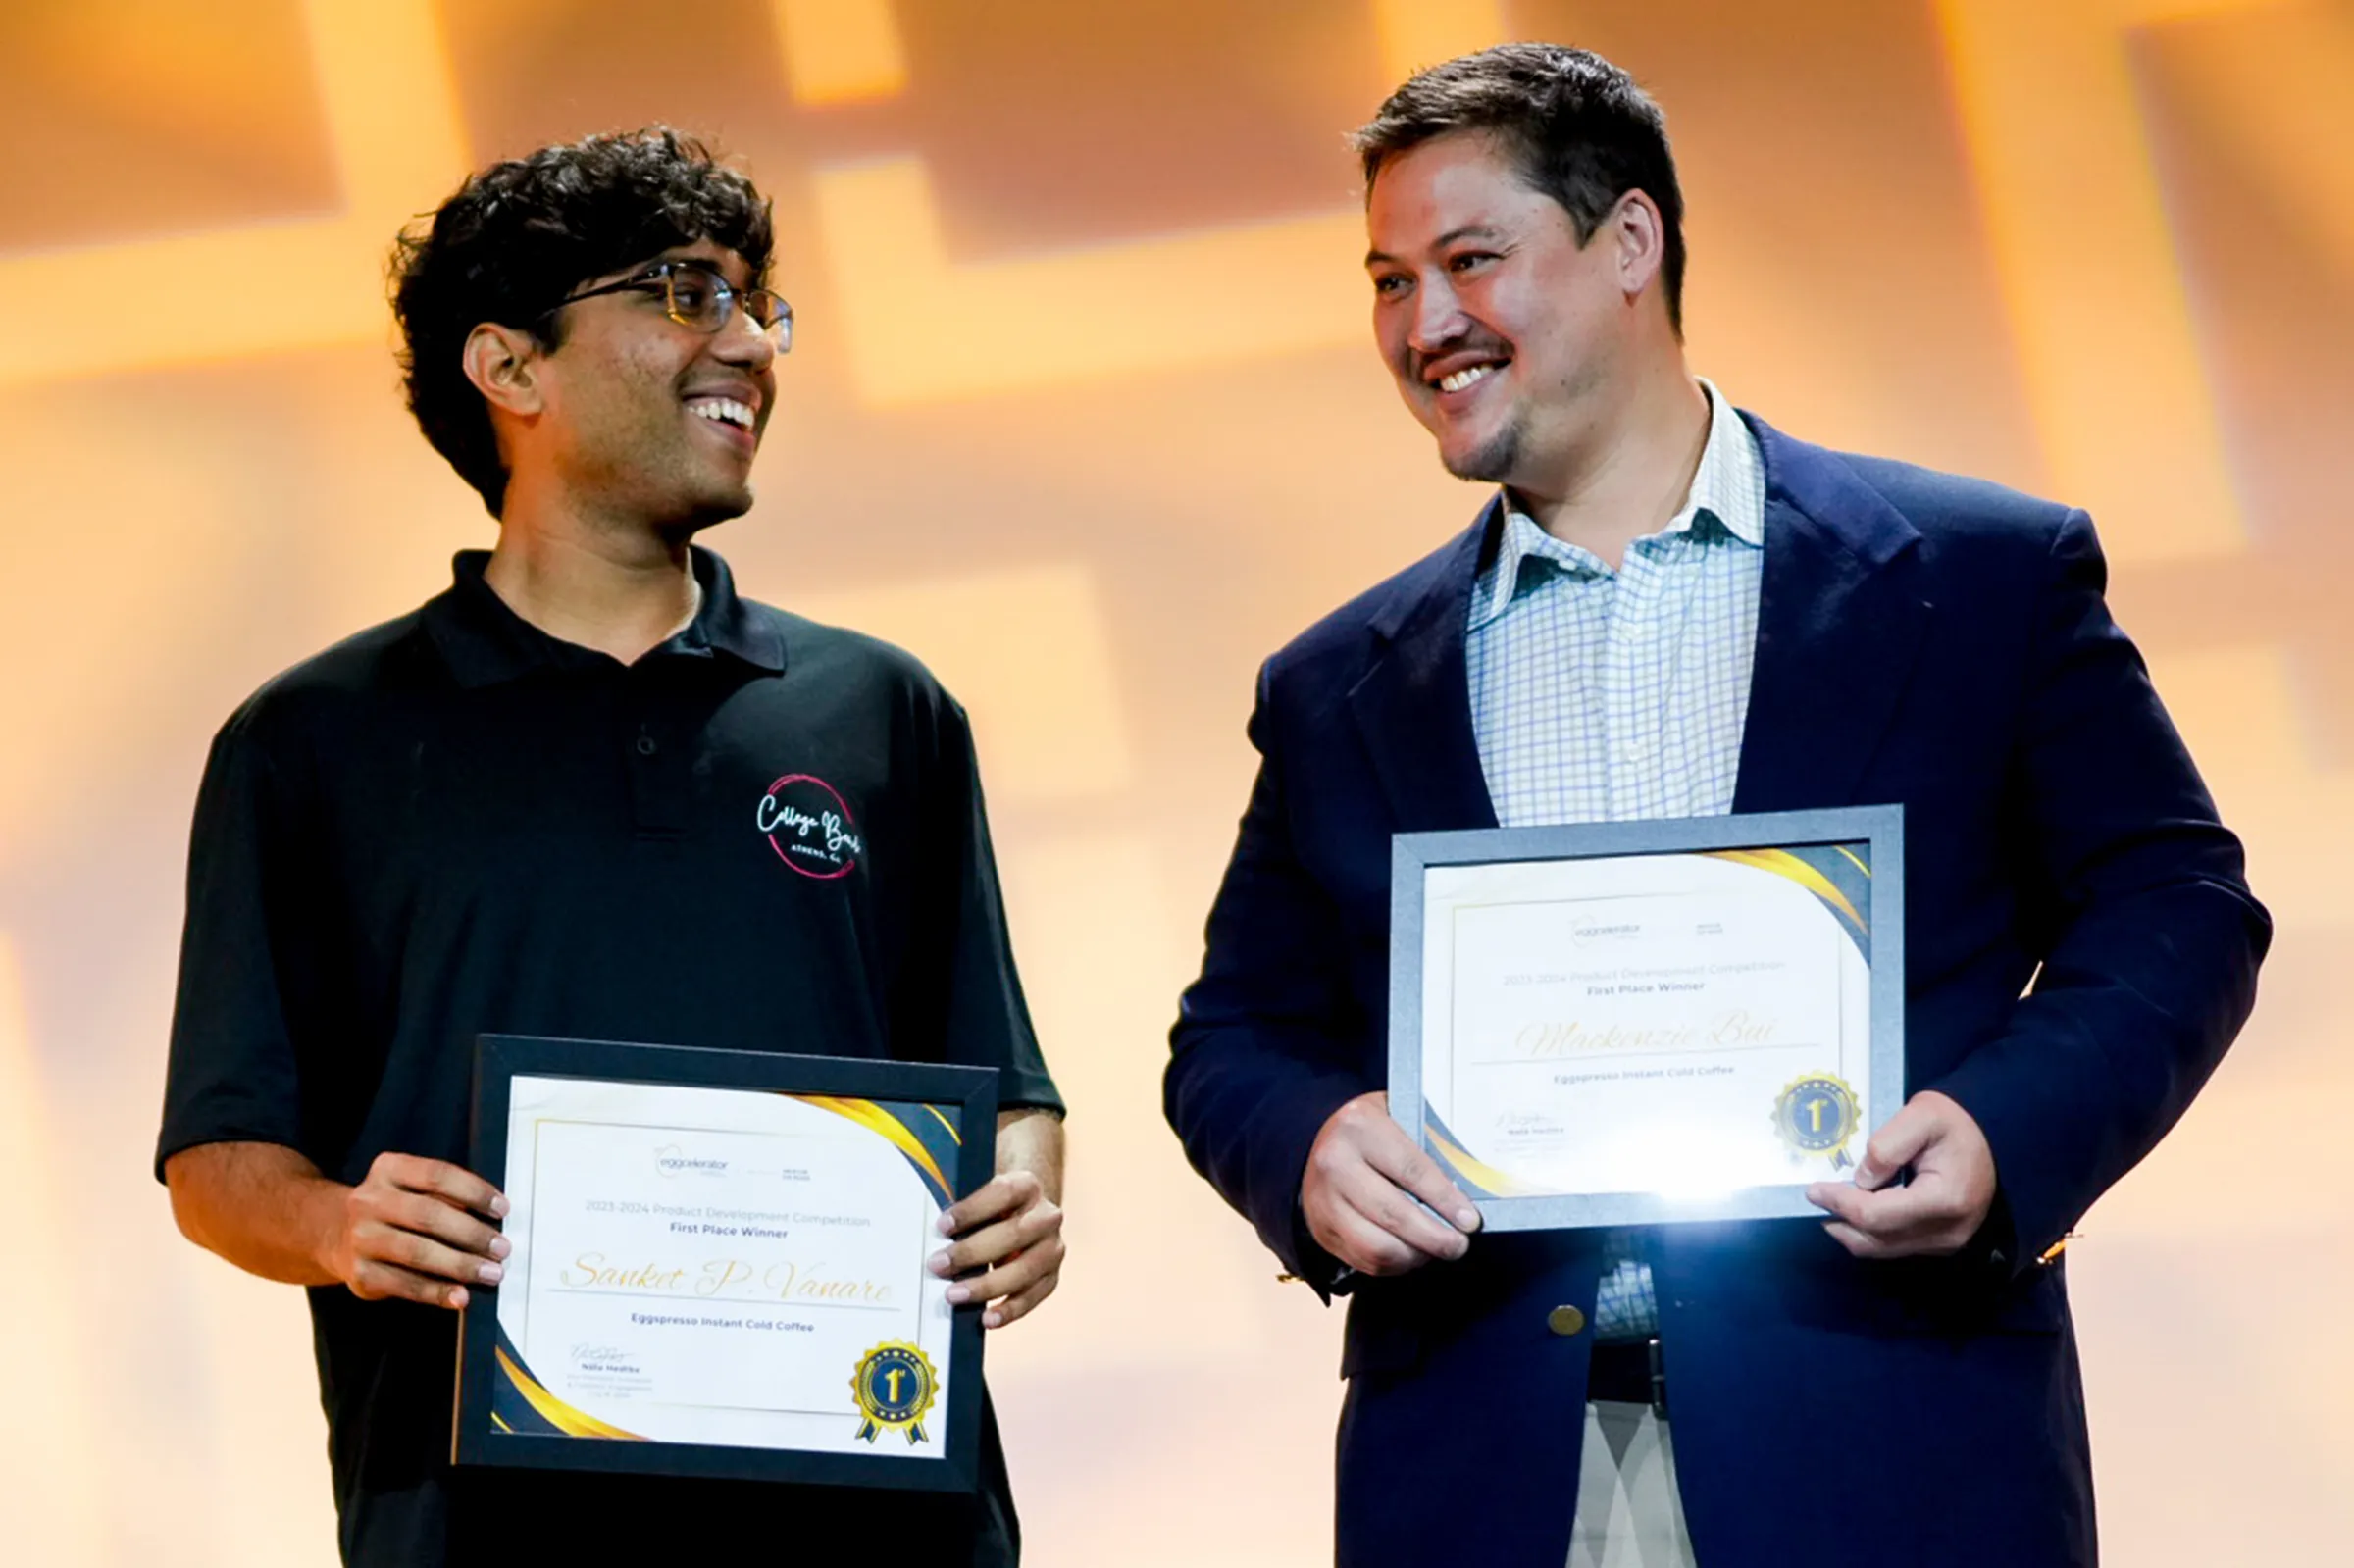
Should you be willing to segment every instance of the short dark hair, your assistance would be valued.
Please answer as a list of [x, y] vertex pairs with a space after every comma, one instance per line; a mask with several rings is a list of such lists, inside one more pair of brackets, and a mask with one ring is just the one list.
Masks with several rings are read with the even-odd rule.
[[1582, 246], [1628, 190], [1642, 189], [1661, 212], [1664, 228], [1663, 290], [1671, 323], [1680, 335], [1684, 267], [1683, 203], [1662, 111], [1626, 72], [1589, 51], [1550, 44], [1514, 43], [1490, 48], [1420, 71], [1393, 92], [1370, 122], [1354, 133], [1351, 143], [1361, 159], [1368, 195], [1383, 162], [1435, 137], [1462, 130], [1493, 136], [1532, 188], [1559, 203], [1571, 218]]
[[395, 241], [390, 263], [392, 306], [404, 337], [400, 359], [409, 406], [428, 440], [482, 496], [493, 517], [501, 515], [507, 480], [486, 402], [462, 370], [463, 345], [476, 327], [487, 321], [527, 330], [550, 350], [561, 345], [561, 320], [547, 313], [579, 284], [705, 238], [744, 258], [756, 286], [766, 281], [773, 242], [770, 205], [742, 172], [723, 166], [703, 141], [658, 126], [546, 147], [473, 174], [439, 208], [407, 227]]

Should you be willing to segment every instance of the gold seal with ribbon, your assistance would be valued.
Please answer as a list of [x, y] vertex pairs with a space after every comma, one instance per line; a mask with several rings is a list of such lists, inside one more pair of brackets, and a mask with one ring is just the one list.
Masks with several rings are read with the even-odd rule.
[[859, 1359], [849, 1385], [864, 1420], [856, 1438], [873, 1442], [884, 1428], [904, 1429], [910, 1445], [926, 1441], [920, 1422], [936, 1400], [940, 1384], [934, 1368], [920, 1347], [896, 1340], [876, 1346]]
[[1842, 1171], [1851, 1164], [1845, 1147], [1860, 1126], [1860, 1111], [1855, 1090], [1841, 1079], [1829, 1073], [1813, 1073], [1795, 1080], [1781, 1091], [1773, 1106], [1772, 1119], [1779, 1138], [1798, 1156], [1827, 1156], [1833, 1169]]

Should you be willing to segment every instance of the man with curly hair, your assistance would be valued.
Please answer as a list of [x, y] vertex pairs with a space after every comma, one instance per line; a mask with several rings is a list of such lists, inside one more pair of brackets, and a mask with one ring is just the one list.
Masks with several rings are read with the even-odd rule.
[[[245, 703], [217, 735], [196, 807], [180, 977], [158, 1163], [183, 1233], [244, 1270], [308, 1288], [344, 1560], [386, 1568], [540, 1559], [619, 1563], [677, 1548], [753, 1562], [872, 1544], [877, 1499], [820, 1489], [451, 1467], [447, 1462], [457, 1309], [503, 1273], [505, 1196], [464, 1165], [472, 1042], [484, 1033], [634, 1039], [736, 1049], [971, 1063], [1000, 1070], [998, 1177], [954, 1206], [935, 1267], [994, 1329], [1022, 1317], [1054, 1289], [1060, 1266], [1060, 1105], [1032, 1031], [1009, 950], [965, 714], [914, 659], [888, 645], [743, 599], [697, 532], [744, 512], [793, 316], [769, 289], [770, 204], [695, 141], [659, 129], [546, 148], [479, 173], [396, 247], [394, 271], [409, 403], [424, 432], [498, 520], [496, 548], [460, 554], [448, 591], [277, 677]], [[914, 1560], [1015, 1562], [1020, 1535], [987, 1404], [978, 1498], [895, 1497], [887, 1535]], [[819, 866], [762, 825], [778, 791], [822, 791], [842, 822]]]

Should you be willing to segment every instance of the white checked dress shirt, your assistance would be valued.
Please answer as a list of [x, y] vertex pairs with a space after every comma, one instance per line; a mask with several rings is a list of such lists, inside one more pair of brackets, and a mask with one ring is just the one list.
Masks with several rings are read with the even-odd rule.
[[[1553, 537], [1517, 509], [1509, 510], [1497, 560], [1474, 583], [1466, 635], [1470, 712], [1485, 780], [1500, 826], [1518, 827], [1726, 814], [1732, 807], [1753, 668], [1764, 558], [1765, 471], [1754, 436], [1712, 384], [1703, 380], [1712, 411], [1706, 444], [1685, 503], [1663, 530], [1631, 542], [1616, 573], [1591, 552]], [[1648, 1336], [1658, 1323], [1649, 1271], [1620, 1237], [1597, 1305], [1595, 1332], [1604, 1339]]]

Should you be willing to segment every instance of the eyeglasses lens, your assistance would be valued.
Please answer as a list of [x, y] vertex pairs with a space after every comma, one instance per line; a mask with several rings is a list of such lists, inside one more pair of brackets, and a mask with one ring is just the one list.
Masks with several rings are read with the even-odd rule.
[[661, 274], [667, 293], [668, 314], [680, 324], [704, 332], [716, 332], [724, 329], [739, 307], [773, 340], [779, 353], [791, 351], [793, 335], [793, 311], [788, 303], [768, 289], [736, 290], [724, 280], [699, 268], [672, 266]]
[[700, 269], [674, 267], [664, 273], [669, 314], [683, 325], [704, 331], [715, 331], [724, 324], [730, 312], [731, 293], [722, 281]]
[[790, 305], [778, 295], [766, 289], [750, 290], [740, 298], [742, 307], [767, 333], [775, 344], [779, 353], [790, 352], [793, 344], [793, 316]]

